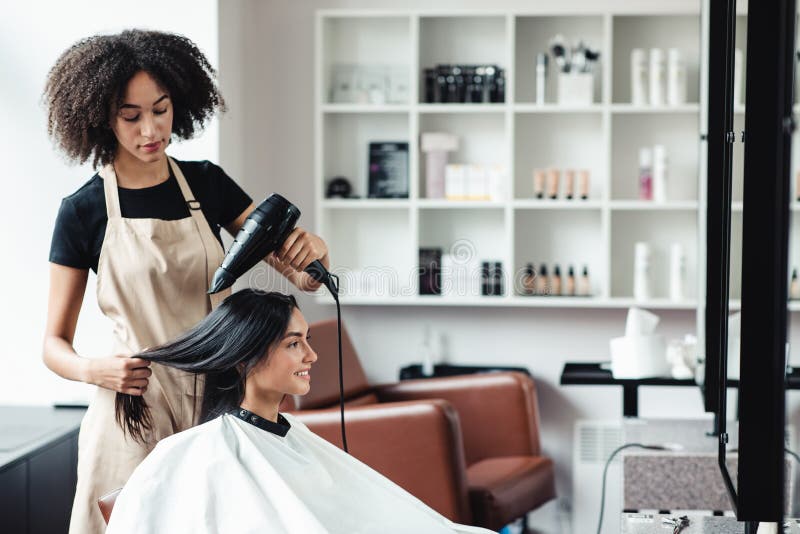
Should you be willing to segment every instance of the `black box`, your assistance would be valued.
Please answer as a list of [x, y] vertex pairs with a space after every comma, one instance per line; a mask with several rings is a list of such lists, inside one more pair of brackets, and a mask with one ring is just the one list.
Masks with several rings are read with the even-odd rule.
[[407, 142], [369, 142], [368, 193], [368, 198], [409, 198], [409, 168], [408, 157], [409, 147]]

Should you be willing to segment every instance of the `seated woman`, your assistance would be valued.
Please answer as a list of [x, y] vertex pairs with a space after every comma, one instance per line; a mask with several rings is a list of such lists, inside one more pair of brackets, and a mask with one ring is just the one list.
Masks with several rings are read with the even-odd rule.
[[[115, 503], [107, 534], [157, 533], [322, 533], [490, 533], [483, 528], [456, 525], [377, 472], [316, 435], [294, 417], [277, 413], [279, 404], [286, 394], [304, 395], [310, 390], [310, 370], [318, 357], [309, 344], [308, 326], [292, 296], [246, 289], [233, 294], [189, 332], [172, 342], [135, 356], [183, 370], [207, 375], [201, 413], [203, 424], [162, 440], [132, 474]], [[152, 420], [143, 398], [117, 394], [117, 419], [131, 439], [146, 440]]]

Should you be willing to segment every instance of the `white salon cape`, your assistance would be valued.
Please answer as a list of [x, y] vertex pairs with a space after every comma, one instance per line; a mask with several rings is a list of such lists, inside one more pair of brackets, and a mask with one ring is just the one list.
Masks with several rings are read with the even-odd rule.
[[390, 534], [491, 533], [487, 529], [453, 523], [374, 470], [313, 433], [306, 426], [290, 415], [283, 416], [290, 426], [283, 436], [227, 414], [206, 423], [162, 440], [136, 469], [118, 497], [106, 534], [201, 533], [261, 534], [284, 533], [319, 534], [347, 534], [370, 533]]

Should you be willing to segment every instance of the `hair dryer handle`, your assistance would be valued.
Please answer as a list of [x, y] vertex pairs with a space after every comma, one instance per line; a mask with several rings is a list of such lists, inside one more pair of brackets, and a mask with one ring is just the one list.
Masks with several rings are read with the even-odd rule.
[[335, 275], [331, 275], [321, 262], [319, 260], [315, 260], [305, 268], [305, 272], [309, 274], [313, 279], [325, 285], [333, 295], [336, 298], [338, 298], [338, 283], [335, 283]]

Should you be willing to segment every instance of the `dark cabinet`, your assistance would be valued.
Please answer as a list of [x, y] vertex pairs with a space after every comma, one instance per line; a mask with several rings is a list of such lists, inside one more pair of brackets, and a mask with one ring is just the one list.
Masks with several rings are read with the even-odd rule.
[[3, 532], [18, 534], [24, 534], [28, 532], [28, 503], [26, 487], [27, 483], [27, 461], [22, 461], [0, 472], [0, 520], [2, 524], [0, 528]]
[[74, 437], [60, 442], [31, 457], [28, 461], [29, 482], [28, 493], [31, 512], [29, 519], [29, 534], [54, 534], [67, 532], [75, 488], [75, 475], [76, 467], [72, 462], [72, 442], [78, 438]]

